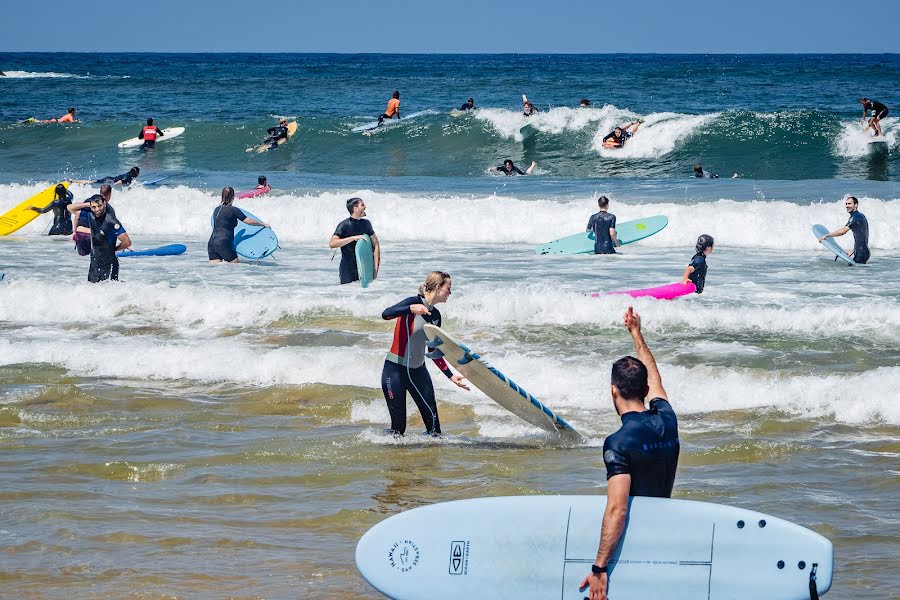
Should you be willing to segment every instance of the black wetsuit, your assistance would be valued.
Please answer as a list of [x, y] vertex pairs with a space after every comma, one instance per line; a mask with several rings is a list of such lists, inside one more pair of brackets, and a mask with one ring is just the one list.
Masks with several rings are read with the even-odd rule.
[[288, 126], [278, 125], [267, 129], [268, 136], [264, 142], [270, 144], [270, 149], [276, 148], [279, 140], [288, 138]]
[[718, 178], [720, 177], [716, 174], [712, 174], [701, 169], [699, 172], [695, 171], [695, 177], [700, 178]]
[[632, 136], [632, 133], [622, 128], [621, 132], [621, 136], [616, 136], [614, 131], [607, 135], [601, 140], [604, 142], [611, 139], [615, 141], [619, 146], [623, 146], [626, 141]]
[[461, 111], [465, 111], [475, 109], [475, 108], [474, 104], [470, 105], [467, 101], [458, 109]]
[[865, 103], [865, 108], [873, 112], [872, 116], [876, 117], [880, 120], [888, 116], [889, 112], [888, 107], [879, 101], [870, 100]]
[[231, 205], [220, 206], [215, 209], [213, 216], [213, 230], [208, 243], [208, 252], [209, 260], [222, 260], [226, 262], [231, 262], [237, 258], [237, 254], [234, 249], [234, 231], [239, 221], [244, 221], [247, 217], [242, 210]]
[[136, 176], [131, 176], [130, 172], [114, 176], [108, 176], [94, 181], [93, 184], [113, 184], [120, 183], [124, 185], [130, 185]]
[[866, 217], [857, 210], [852, 212], [846, 225], [852, 231], [854, 239], [854, 249], [852, 257], [855, 263], [864, 264], [870, 259], [870, 252], [868, 246], [868, 223]]
[[73, 192], [66, 190], [66, 199], [56, 199], [44, 208], [38, 211], [42, 214], [53, 211], [54, 219], [53, 223], [49, 231], [48, 235], [71, 235], [73, 232], [71, 213], [66, 209], [73, 202]]
[[669, 402], [661, 398], [655, 398], [649, 402], [649, 410], [641, 412], [628, 412], [621, 416], [622, 424], [620, 429], [606, 438], [603, 448], [603, 457], [607, 472], [607, 479], [619, 474], [629, 474], [631, 478], [630, 496], [671, 497], [680, 449], [677, 418]]
[[87, 281], [95, 283], [109, 279], [118, 280], [119, 264], [115, 252], [118, 236], [125, 233], [125, 229], [113, 214], [108, 211], [98, 218], [90, 212], [88, 218], [89, 226], [91, 230], [91, 259]]
[[[91, 237], [90, 233], [80, 232], [75, 231], [73, 238], [76, 250], [79, 255], [84, 256], [91, 254]], [[90, 208], [85, 208], [80, 210], [77, 219], [76, 227], [90, 228], [90, 220], [91, 212]], [[106, 213], [115, 218], [116, 214], [114, 209], [108, 202], [106, 208]]]
[[703, 292], [708, 266], [706, 262], [706, 257], [702, 254], [695, 254], [692, 258], [689, 264], [694, 270], [688, 277], [691, 282], [693, 282], [696, 288], [695, 293], [699, 294]]
[[616, 228], [616, 216], [606, 211], [600, 211], [590, 217], [588, 224], [588, 230], [593, 231], [595, 239], [594, 246], [594, 254], [612, 254], [616, 253], [614, 243], [609, 231]]
[[[355, 249], [357, 241], [354, 241], [341, 247], [341, 259], [339, 269], [340, 283], [344, 284], [359, 280], [358, 268], [357, 267]], [[340, 238], [346, 238], [358, 235], [366, 234], [370, 236], [375, 235], [371, 222], [367, 218], [356, 219], [349, 217], [339, 223], [335, 230], [334, 235]]]
[[500, 166], [495, 168], [496, 171], [502, 172], [505, 176], [520, 175], [525, 175], [527, 174], [514, 165], [508, 171], [504, 166]]

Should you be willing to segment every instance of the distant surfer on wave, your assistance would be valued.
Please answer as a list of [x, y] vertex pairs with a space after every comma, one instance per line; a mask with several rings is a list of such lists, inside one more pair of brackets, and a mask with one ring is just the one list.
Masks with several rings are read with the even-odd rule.
[[71, 215], [68, 210], [68, 206], [72, 203], [74, 196], [72, 192], [67, 190], [63, 184], [58, 184], [55, 189], [54, 194], [54, 200], [44, 208], [40, 208], [35, 206], [31, 206], [30, 210], [43, 214], [53, 211], [54, 219], [53, 223], [49, 231], [48, 235], [71, 235], [73, 231]]
[[589, 99], [583, 98], [585, 99], [581, 99], [579, 104], [579, 108], [587, 108], [591, 107], [591, 102]]
[[587, 231], [593, 232], [594, 236], [594, 254], [616, 254], [615, 247], [622, 246], [616, 236], [616, 216], [608, 212], [609, 200], [606, 196], [600, 196], [598, 200], [599, 211], [591, 216], [587, 225]]
[[868, 111], [872, 111], [872, 115], [865, 130], [874, 129], [876, 136], [882, 136], [883, 134], [880, 123], [882, 119], [888, 116], [889, 111], [887, 106], [880, 102], [863, 97], [858, 101], [863, 107], [862, 121], [865, 122]]
[[845, 226], [842, 227], [819, 238], [820, 242], [827, 238], [831, 238], [843, 236], [849, 231], [853, 231], [854, 243], [854, 250], [849, 255], [857, 264], [866, 264], [870, 257], [870, 253], [868, 245], [868, 235], [869, 231], [867, 219], [862, 213], [858, 211], [858, 198], [851, 196], [847, 196], [844, 201], [845, 207], [850, 216]]
[[708, 172], [704, 170], [700, 164], [695, 164], [693, 168], [694, 175], [696, 178], [700, 178], [715, 179], [719, 178], [719, 175]]
[[[381, 379], [382, 390], [391, 416], [391, 428], [389, 432], [399, 437], [405, 433], [407, 417], [406, 412], [406, 393], [411, 395], [420, 412], [426, 428], [425, 435], [440, 436], [441, 432], [433, 385], [425, 363], [426, 345], [427, 338], [423, 328], [426, 323], [441, 327], [441, 315], [435, 305], [447, 301], [451, 293], [451, 276], [445, 272], [435, 271], [428, 274], [417, 295], [407, 298], [383, 311], [382, 316], [384, 320], [396, 320], [392, 344], [385, 361]], [[434, 362], [444, 375], [460, 388], [470, 390], [463, 382], [464, 376], [452, 372], [443, 358], [435, 358]]]
[[634, 134], [641, 125], [641, 121], [634, 121], [615, 128], [612, 132], [605, 136], [602, 141], [602, 147], [613, 149], [623, 147], [627, 140], [634, 135]]
[[533, 104], [533, 103], [528, 100], [527, 96], [523, 94], [522, 96], [523, 106], [523, 116], [529, 117], [536, 113], [541, 112]]
[[493, 173], [502, 173], [507, 176], [518, 175], [531, 175], [538, 164], [534, 160], [525, 172], [524, 172], [515, 165], [511, 159], [506, 159], [501, 166], [496, 167], [492, 167], [488, 170]]
[[460, 106], [459, 111], [465, 111], [477, 109], [476, 108], [473, 98], [469, 98], [466, 102]]
[[708, 266], [705, 259], [714, 251], [714, 240], [712, 236], [705, 234], [698, 237], [695, 249], [695, 254], [686, 268], [681, 282], [685, 284], [689, 281], [695, 285], [695, 293], [699, 294], [703, 292]]
[[269, 149], [273, 149], [277, 147], [280, 140], [287, 140], [289, 132], [287, 127], [288, 123], [286, 118], [279, 118], [279, 124], [267, 129], [268, 137], [263, 142], [263, 144], [269, 144]]
[[382, 125], [385, 119], [389, 120], [395, 117], [400, 121], [400, 93], [398, 90], [394, 90], [385, 110], [383, 114], [379, 116], [377, 123], [378, 127]]

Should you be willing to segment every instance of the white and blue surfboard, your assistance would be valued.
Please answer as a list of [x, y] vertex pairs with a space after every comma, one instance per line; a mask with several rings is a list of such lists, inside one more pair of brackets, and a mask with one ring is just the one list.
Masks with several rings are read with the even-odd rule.
[[[833, 238], [828, 238], [819, 242], [838, 257], [849, 266], [852, 266], [856, 264], [853, 260], [841, 247]], [[829, 233], [829, 230], [819, 223], [812, 226], [812, 231], [817, 239]]]
[[445, 357], [451, 365], [487, 396], [495, 402], [528, 423], [554, 434], [575, 441], [582, 439], [582, 435], [573, 427], [540, 401], [465, 345], [437, 326], [426, 324], [423, 329], [428, 339], [427, 346], [433, 350], [426, 355], [430, 358]]
[[[363, 577], [380, 592], [397, 600], [455, 600], [466, 598], [501, 600], [582, 600], [588, 594], [578, 588], [597, 556], [606, 496], [519, 496], [470, 499], [429, 505], [395, 515], [370, 528], [356, 547], [356, 564]], [[746, 509], [696, 501], [632, 497], [627, 525], [609, 564], [609, 599], [620, 600], [806, 600], [828, 591], [832, 583], [833, 547], [828, 539], [808, 529], [782, 519]]]

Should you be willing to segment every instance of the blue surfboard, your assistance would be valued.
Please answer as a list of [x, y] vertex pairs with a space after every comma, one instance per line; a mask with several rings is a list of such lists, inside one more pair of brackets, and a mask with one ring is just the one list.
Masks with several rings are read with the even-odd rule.
[[362, 288], [366, 288], [375, 279], [374, 256], [374, 247], [369, 235], [364, 234], [363, 238], [356, 243], [355, 248], [355, 253], [360, 284]]
[[118, 258], [133, 257], [169, 256], [173, 256], [183, 254], [186, 250], [186, 246], [182, 244], [172, 244], [150, 249], [133, 251], [127, 250], [116, 253]]
[[[278, 238], [272, 229], [247, 224], [239, 220], [234, 232], [234, 250], [239, 256], [252, 260], [258, 260], [272, 255], [278, 248]], [[245, 209], [239, 209], [249, 218], [259, 221], [264, 221]], [[214, 225], [215, 210], [211, 218], [211, 226]]]
[[156, 185], [165, 180], [170, 178], [172, 175], [166, 175], [164, 176], [156, 177], [143, 182], [143, 186], [152, 186]]
[[[848, 267], [856, 264], [853, 260], [840, 246], [833, 238], [828, 238], [821, 241], [821, 244], [836, 255], [836, 257], [847, 263]], [[812, 231], [817, 239], [829, 233], [829, 230], [819, 223], [812, 226]]]
[[[615, 229], [617, 238], [622, 245], [631, 244], [656, 234], [663, 230], [668, 224], [668, 217], [661, 215], [618, 223]], [[593, 232], [582, 232], [543, 244], [535, 248], [535, 253], [539, 255], [550, 254], [581, 254], [594, 252], [594, 241]]]

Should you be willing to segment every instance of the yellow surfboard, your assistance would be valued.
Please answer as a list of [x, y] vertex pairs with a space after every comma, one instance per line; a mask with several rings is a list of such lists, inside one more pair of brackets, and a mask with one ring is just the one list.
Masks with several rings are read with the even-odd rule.
[[[278, 139], [277, 145], [282, 145], [289, 139], [295, 135], [298, 129], [298, 125], [296, 121], [293, 121], [287, 124], [287, 138]], [[246, 152], [256, 152], [257, 154], [265, 152], [271, 149], [270, 145], [269, 143], [265, 143], [258, 146], [251, 147], [246, 149]]]
[[[0, 217], [0, 235], [7, 235], [16, 231], [23, 227], [39, 216], [40, 213], [29, 209], [30, 207], [35, 206], [43, 209], [53, 201], [56, 184], [50, 187], [24, 201], [1, 216]], [[62, 182], [62, 184], [68, 188], [69, 182]]]

